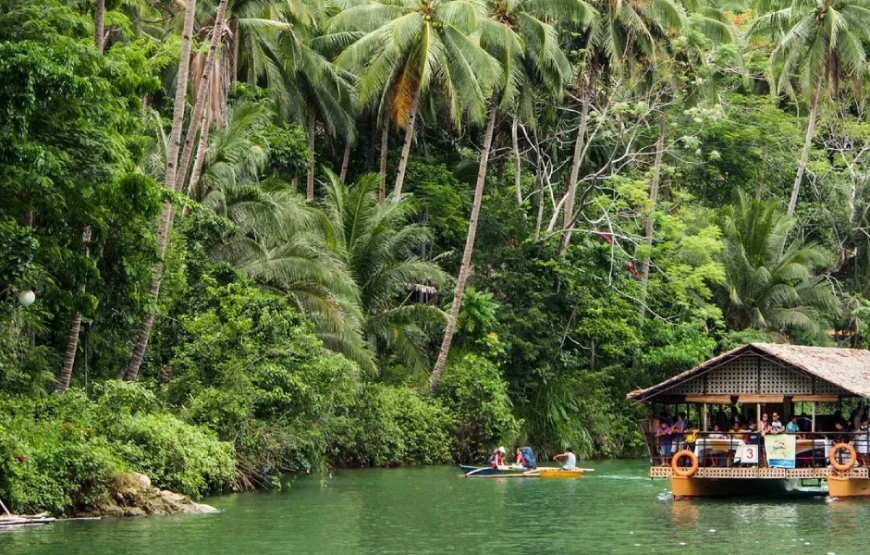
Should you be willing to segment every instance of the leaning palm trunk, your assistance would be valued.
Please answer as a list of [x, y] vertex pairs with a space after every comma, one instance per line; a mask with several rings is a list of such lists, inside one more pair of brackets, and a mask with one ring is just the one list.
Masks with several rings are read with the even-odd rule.
[[351, 150], [352, 146], [350, 141], [347, 141], [345, 145], [339, 177], [342, 182], [346, 182], [346, 179], [349, 165]]
[[178, 168], [175, 178], [175, 192], [183, 192], [183, 187], [198, 131], [201, 127], [211, 86], [211, 76], [216, 67], [216, 52], [221, 39], [228, 0], [221, 0], [217, 10], [209, 51], [200, 79], [199, 87], [195, 101]]
[[574, 204], [580, 168], [585, 146], [585, 137], [589, 110], [591, 102], [593, 84], [595, 76], [594, 72], [590, 74], [588, 85], [584, 87], [582, 104], [577, 136], [574, 150], [567, 191], [563, 208], [563, 224], [559, 247], [559, 256], [563, 255], [570, 244], [570, 238], [574, 220]]
[[96, 47], [101, 53], [104, 51], [105, 43], [105, 0], [96, 0], [94, 16], [95, 40]]
[[[65, 392], [69, 386], [77, 352], [82, 316], [81, 311], [77, 311], [74, 315], [71, 324], [64, 356], [62, 367], [58, 375], [56, 390], [59, 394]], [[85, 256], [89, 256], [89, 251], [88, 242], [90, 241], [92, 233], [90, 226], [84, 230]], [[86, 285], [82, 283], [79, 287], [79, 292], [83, 294], [86, 290]]]
[[307, 188], [306, 195], [308, 200], [314, 200], [314, 189], [315, 145], [315, 131], [316, 117], [313, 108], [309, 107], [308, 128], [308, 144], [309, 148], [308, 159]]
[[210, 125], [210, 117], [207, 110], [206, 116], [203, 120], [197, 152], [188, 187], [188, 196], [195, 199], [198, 195], [198, 183], [205, 160], [207, 150]]
[[523, 203], [523, 197], [521, 185], [521, 163], [518, 136], [518, 122], [517, 118], [514, 118], [511, 131], [512, 145], [514, 156], [515, 171], [514, 182], [518, 205]]
[[[660, 117], [658, 136], [656, 143], [656, 147], [653, 170], [653, 174], [651, 179], [649, 201], [649, 208], [644, 219], [645, 237], [647, 246], [651, 248], [653, 243], [654, 227], [654, 217], [659, 189], [665, 138], [667, 118], [667, 110], [663, 107]], [[642, 287], [645, 294], [647, 290], [650, 266], [650, 258], [646, 257], [643, 262], [641, 275]]]
[[379, 170], [380, 174], [378, 197], [379, 202], [383, 203], [385, 199], [386, 191], [387, 154], [389, 131], [389, 117], [385, 114], [382, 128], [381, 137], [380, 162]]
[[[176, 178], [176, 165], [179, 153], [184, 116], [186, 91], [189, 77], [190, 55], [196, 6], [196, 0], [188, 0], [186, 7], [177, 80], [173, 117], [164, 183], [164, 189], [175, 190]], [[132, 356], [127, 366], [122, 373], [122, 378], [128, 381], [136, 380], [147, 349], [162, 277], [163, 261], [171, 221], [174, 211], [170, 201], [164, 202], [158, 227], [157, 240], [158, 261], [153, 265], [150, 292], [152, 305], [143, 321], [139, 325], [134, 341]]]
[[438, 386], [448, 355], [457, 323], [466, 282], [470, 273], [472, 256], [476, 232], [477, 223], [486, 179], [488, 162], [497, 112], [497, 103], [494, 98], [491, 102], [490, 113], [486, 128], [483, 147], [476, 184], [472, 210], [469, 222], [468, 234], [455, 290], [450, 319], [448, 320], [438, 358], [429, 380], [430, 391], [433, 395], [437, 393]]
[[398, 202], [401, 196], [402, 188], [410, 152], [411, 144], [413, 140], [415, 123], [419, 97], [419, 92], [416, 92], [414, 98], [411, 110], [406, 125], [404, 142], [398, 169], [397, 176], [393, 196], [393, 202]]
[[801, 183], [806, 166], [814, 135], [816, 123], [818, 102], [821, 86], [817, 84], [811, 98], [809, 120], [802, 152], [792, 192], [787, 211], [789, 217], [793, 216], [795, 211]]
[[[206, 155], [211, 119], [209, 107], [206, 105], [206, 113], [203, 120], [196, 156], [186, 194], [189, 198], [196, 199], [199, 195], [198, 184]], [[190, 212], [190, 206], [184, 206], [182, 213], [182, 217], [187, 217]]]

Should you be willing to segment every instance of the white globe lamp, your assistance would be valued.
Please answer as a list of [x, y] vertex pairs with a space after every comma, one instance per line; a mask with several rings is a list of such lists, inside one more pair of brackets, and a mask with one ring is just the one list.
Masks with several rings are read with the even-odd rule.
[[19, 302], [24, 306], [27, 307], [31, 305], [35, 302], [36, 297], [35, 293], [31, 290], [24, 290], [19, 293], [18, 298]]

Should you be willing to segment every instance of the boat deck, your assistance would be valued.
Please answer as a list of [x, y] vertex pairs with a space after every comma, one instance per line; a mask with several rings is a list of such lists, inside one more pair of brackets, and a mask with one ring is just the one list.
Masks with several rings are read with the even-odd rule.
[[[847, 478], [870, 478], [870, 471], [867, 467], [855, 468], [847, 472], [840, 472], [824, 467], [786, 469], [782, 468], [733, 467], [703, 467], [698, 469], [692, 478], [739, 479], [826, 479], [832, 475]], [[649, 478], [669, 478], [675, 475], [671, 466], [655, 466], [650, 468]]]

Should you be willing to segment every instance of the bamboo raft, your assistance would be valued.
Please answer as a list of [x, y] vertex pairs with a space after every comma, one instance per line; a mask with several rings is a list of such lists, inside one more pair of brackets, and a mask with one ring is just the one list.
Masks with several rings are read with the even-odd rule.
[[3, 514], [0, 514], [0, 531], [10, 529], [17, 528], [23, 526], [41, 526], [55, 521], [56, 519], [48, 516], [48, 513], [42, 513], [34, 515], [15, 515], [10, 512], [0, 499], [0, 508]]

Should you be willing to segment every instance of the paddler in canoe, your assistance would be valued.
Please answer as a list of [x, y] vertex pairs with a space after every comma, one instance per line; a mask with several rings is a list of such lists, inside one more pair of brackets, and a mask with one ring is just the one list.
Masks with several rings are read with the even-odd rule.
[[560, 468], [563, 470], [576, 470], [576, 456], [573, 452], [571, 447], [566, 447], [565, 452], [554, 456], [553, 460], [558, 462], [560, 458], [565, 458], [565, 464]]

